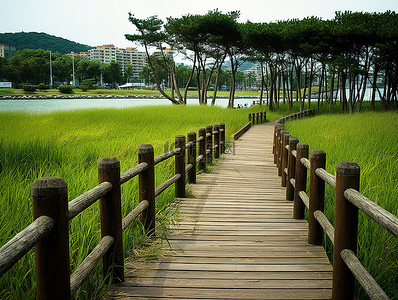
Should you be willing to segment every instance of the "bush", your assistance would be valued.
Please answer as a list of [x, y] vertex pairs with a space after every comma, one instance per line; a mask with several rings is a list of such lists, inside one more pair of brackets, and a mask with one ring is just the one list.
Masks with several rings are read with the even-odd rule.
[[38, 89], [42, 91], [45, 90], [49, 90], [50, 88], [50, 86], [48, 85], [43, 84], [45, 83], [41, 83], [38, 85]]
[[37, 86], [36, 85], [28, 84], [24, 84], [23, 86], [23, 90], [26, 92], [35, 92], [37, 88]]
[[58, 87], [59, 91], [62, 93], [67, 94], [71, 94], [73, 93], [73, 89], [72, 86], [66, 85], [62, 85]]

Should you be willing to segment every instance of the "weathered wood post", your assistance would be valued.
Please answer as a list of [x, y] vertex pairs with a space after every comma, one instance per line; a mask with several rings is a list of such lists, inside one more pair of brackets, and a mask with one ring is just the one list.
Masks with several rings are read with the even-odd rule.
[[175, 155], [175, 174], [181, 174], [181, 177], [176, 181], [175, 186], [175, 197], [180, 198], [185, 198], [185, 165], [186, 139], [184, 135], [177, 135], [175, 138], [175, 148], [180, 148], [181, 150], [179, 154]]
[[279, 130], [284, 129], [284, 127], [281, 123], [277, 123], [274, 128], [273, 146], [274, 162], [274, 164], [277, 164], [277, 158], [276, 160], [277, 154], [277, 148], [278, 134]]
[[217, 159], [219, 158], [220, 154], [220, 128], [219, 124], [215, 124], [214, 127], [214, 158]]
[[248, 117], [249, 123], [252, 122], [252, 114], [250, 113], [249, 112]]
[[288, 172], [286, 180], [287, 182], [286, 196], [286, 200], [291, 201], [295, 200], [294, 199], [294, 188], [290, 181], [290, 179], [295, 179], [296, 162], [296, 158], [292, 153], [293, 150], [296, 150], [296, 147], [299, 141], [297, 137], [290, 137], [289, 139], [289, 143], [288, 164]]
[[277, 162], [278, 172], [278, 176], [281, 176], [282, 174], [282, 146], [284, 134], [288, 132], [284, 129], [278, 131], [278, 135], [277, 150]]
[[256, 124], [259, 124], [259, 114], [257, 111], [256, 116]]
[[98, 163], [98, 179], [99, 183], [106, 182], [110, 182], [112, 185], [112, 190], [100, 199], [101, 232], [101, 238], [108, 235], [114, 238], [115, 242], [114, 243], [103, 257], [103, 272], [105, 278], [111, 271], [114, 284], [115, 283], [124, 281], [124, 262], [123, 251], [122, 228], [121, 203], [120, 174], [120, 161], [115, 157], [102, 157]]
[[192, 164], [193, 167], [188, 171], [188, 182], [194, 184], [196, 183], [196, 132], [189, 132], [187, 135], [187, 142], [191, 144], [188, 150], [188, 164]]
[[360, 168], [356, 163], [348, 162], [340, 162], [336, 167], [336, 194], [335, 217], [335, 234], [333, 260], [333, 282], [332, 299], [353, 299], [354, 294], [355, 278], [342, 259], [340, 255], [341, 251], [345, 249], [351, 250], [356, 254], [357, 246], [358, 209], [344, 198], [344, 190], [351, 188], [359, 191], [360, 175]]
[[303, 219], [305, 211], [305, 205], [299, 196], [299, 192], [302, 191], [306, 192], [307, 172], [307, 168], [300, 162], [301, 158], [308, 158], [309, 148], [308, 144], [300, 143], [296, 147], [297, 154], [296, 161], [296, 171], [295, 182], [296, 186], [294, 190], [294, 200], [293, 219]]
[[252, 125], [256, 124], [255, 123], [255, 113], [250, 114], [252, 115]]
[[264, 123], [266, 123], [266, 111], [263, 112]]
[[70, 299], [70, 274], [69, 251], [68, 209], [68, 198], [67, 185], [63, 179], [58, 177], [49, 177], [45, 178], [36, 179], [31, 186], [33, 211], [33, 218], [34, 220], [43, 215], [50, 217], [55, 223], [50, 233], [43, 239], [35, 245], [35, 263], [36, 285], [36, 299]]
[[260, 112], [260, 122], [262, 125], [263, 121], [263, 112]]
[[285, 149], [287, 148], [285, 147], [289, 145], [290, 134], [286, 133], [281, 137], [283, 138], [282, 147], [281, 152], [282, 150], [282, 157], [281, 166], [282, 164], [281, 185], [284, 187], [286, 187], [286, 181], [287, 175], [285, 170], [287, 169], [288, 165], [288, 156], [289, 150]]
[[198, 165], [198, 169], [202, 171], [205, 170], [206, 164], [206, 129], [204, 128], [200, 128], [198, 131], [198, 138], [201, 138], [198, 143], [198, 154], [199, 156], [202, 155], [202, 159], [199, 161]]
[[280, 131], [285, 129], [285, 126], [281, 125], [283, 124], [279, 124], [277, 125], [276, 126], [275, 143], [274, 159], [274, 163], [279, 169], [279, 164], [278, 160], [279, 156], [280, 136]]
[[225, 152], [225, 125], [224, 123], [220, 123], [220, 140], [221, 154], [224, 154]]
[[140, 144], [138, 152], [138, 163], [144, 162], [148, 164], [148, 168], [143, 172], [139, 174], [139, 202], [146, 200], [149, 202], [148, 208], [147, 208], [145, 213], [141, 215], [141, 221], [144, 226], [147, 235], [153, 234], [155, 230], [155, 215], [156, 217], [155, 208], [155, 186], [154, 163], [154, 150], [152, 145], [148, 144]]
[[308, 243], [318, 245], [322, 244], [323, 236], [323, 228], [315, 218], [313, 213], [318, 210], [322, 212], [324, 211], [324, 204], [325, 184], [324, 180], [318, 177], [314, 171], [318, 168], [325, 168], [326, 160], [326, 153], [321, 150], [315, 150], [311, 151], [310, 160], [310, 193], [309, 200], [308, 223]]
[[208, 125], [207, 127], [206, 125], [206, 163], [208, 164], [212, 164], [213, 152], [213, 127], [212, 125]]

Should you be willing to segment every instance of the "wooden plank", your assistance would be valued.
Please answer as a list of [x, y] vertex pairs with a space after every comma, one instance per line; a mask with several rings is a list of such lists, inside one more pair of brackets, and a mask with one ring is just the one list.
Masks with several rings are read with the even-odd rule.
[[315, 288], [330, 289], [332, 286], [330, 280], [314, 280], [308, 279], [286, 280], [277, 279], [259, 280], [249, 279], [239, 280], [221, 279], [219, 278], [210, 280], [206, 278], [193, 280], [184, 278], [161, 278], [157, 277], [149, 278], [148, 277], [144, 278], [133, 278], [124, 286], [138, 287], [136, 286], [159, 287], [188, 288], [216, 288], [227, 289], [231, 288], [236, 289], [267, 289], [271, 288], [284, 289], [291, 289], [293, 288], [298, 289]]
[[218, 271], [214, 272], [202, 271], [186, 271], [166, 270], [136, 269], [134, 267], [127, 271], [126, 278], [137, 278], [137, 274], [141, 278], [156, 278], [197, 279], [227, 279], [234, 280], [238, 279], [243, 280], [321, 280], [330, 279], [331, 275], [331, 272], [290, 272], [235, 272], [237, 271], [232, 272]]
[[199, 289], [185, 288], [173, 288], [151, 287], [130, 287], [125, 284], [120, 284], [118, 292], [113, 293], [113, 297], [119, 296], [125, 298], [131, 298], [135, 297], [148, 299], [149, 298], [154, 298], [158, 299], [165, 298], [176, 298], [191, 299], [195, 298], [202, 299], [330, 299], [330, 289], [217, 289], [197, 288]]

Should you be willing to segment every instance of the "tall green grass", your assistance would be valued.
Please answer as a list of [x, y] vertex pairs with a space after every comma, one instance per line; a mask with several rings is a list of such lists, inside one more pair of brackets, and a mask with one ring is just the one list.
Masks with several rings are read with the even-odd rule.
[[[290, 135], [299, 137], [300, 142], [309, 144], [310, 150], [325, 150], [327, 159], [326, 168], [329, 173], [335, 174], [335, 166], [341, 161], [349, 161], [358, 163], [361, 169], [360, 182], [360, 192], [393, 214], [398, 215], [398, 113], [365, 112], [352, 115], [325, 115], [284, 123]], [[392, 299], [398, 299], [398, 240], [391, 234], [379, 226], [367, 216], [360, 212], [358, 230], [358, 255], [360, 260]], [[330, 221], [334, 222], [335, 192], [327, 186], [325, 200], [325, 213]], [[359, 298], [366, 298], [363, 291], [359, 289], [357, 293]], [[332, 244], [325, 240], [330, 254], [332, 250]]]
[[[140, 144], [148, 143], [154, 146], [156, 156], [164, 152], [165, 144], [173, 145], [175, 135], [186, 134], [211, 124], [226, 123], [226, 139], [248, 122], [247, 113], [259, 111], [259, 107], [236, 110], [203, 106], [161, 106], [123, 109], [100, 109], [34, 114], [5, 112], [0, 114], [0, 247], [32, 221], [30, 186], [34, 180], [41, 177], [60, 176], [68, 183], [69, 201], [97, 185], [97, 162], [100, 157], [115, 156], [121, 161], [121, 171], [124, 172], [137, 164], [137, 151]], [[100, 240], [99, 208], [97, 202], [70, 222], [70, 255], [72, 272]], [[0, 279], [0, 299], [34, 299], [35, 293], [34, 258], [32, 250]], [[78, 292], [76, 298], [97, 298], [103, 290], [101, 279], [101, 265], [94, 272]], [[126, 257], [147, 242], [138, 223], [124, 232], [124, 249]], [[122, 186], [122, 209], [125, 216], [138, 202], [138, 182], [136, 178]], [[170, 178], [174, 170], [172, 158], [156, 167], [156, 186]], [[174, 199], [174, 190], [170, 188], [157, 198], [157, 207], [160, 212]], [[269, 113], [267, 119], [278, 119], [281, 113]], [[164, 213], [159, 213], [157, 219], [159, 223], [163, 223]]]

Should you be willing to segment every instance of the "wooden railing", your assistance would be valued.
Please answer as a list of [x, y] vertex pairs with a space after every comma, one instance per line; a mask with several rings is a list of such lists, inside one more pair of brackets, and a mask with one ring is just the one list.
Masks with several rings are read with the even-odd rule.
[[235, 140], [239, 139], [242, 135], [250, 129], [252, 125], [265, 123], [266, 121], [266, 113], [264, 110], [263, 112], [251, 113], [248, 114], [249, 122], [238, 131], [234, 134], [234, 140]]
[[[70, 299], [102, 258], [103, 264], [103, 272], [104, 278], [112, 278], [114, 283], [124, 281], [123, 231], [140, 215], [146, 234], [151, 235], [155, 230], [155, 198], [174, 183], [175, 185], [175, 198], [185, 197], [186, 174], [189, 183], [196, 183], [196, 170], [205, 170], [206, 164], [212, 164], [213, 157], [218, 159], [221, 153], [225, 153], [225, 123], [198, 129], [198, 139], [195, 132], [189, 132], [187, 136], [179, 135], [175, 137], [175, 149], [154, 158], [153, 145], [145, 144], [140, 145], [138, 152], [138, 160], [139, 164], [120, 175], [120, 161], [115, 157], [105, 157], [100, 159], [98, 163], [98, 171], [99, 185], [68, 202], [68, 195], [67, 184], [62, 178], [56, 177], [41, 178], [36, 180], [31, 187], [33, 201], [33, 217], [34, 221], [0, 248], [0, 277], [4, 275], [9, 269], [31, 249], [35, 248], [36, 299]], [[100, 199], [101, 240], [70, 276], [69, 244], [69, 221]], [[121, 185], [127, 182], [139, 175], [139, 204], [126, 216], [122, 219], [121, 210]], [[175, 175], [155, 189], [155, 165], [175, 156]]]
[[[398, 218], [358, 192], [359, 188], [360, 168], [355, 162], [340, 162], [336, 167], [336, 175], [329, 174], [325, 169], [326, 159], [326, 153], [321, 150], [312, 150], [308, 160], [309, 145], [299, 142], [298, 138], [290, 136], [284, 127], [283, 123], [288, 120], [295, 119], [296, 115], [290, 115], [279, 120], [275, 127], [273, 144], [274, 162], [277, 166], [282, 186], [286, 186], [286, 200], [294, 201], [293, 218], [298, 219], [304, 219], [305, 208], [308, 208], [308, 242], [311, 244], [322, 245], [324, 230], [333, 244], [333, 287], [332, 295], [333, 299], [353, 299], [356, 279], [371, 299], [389, 299], [385, 293], [356, 257], [357, 243], [358, 209], [359, 209], [396, 237], [398, 237]], [[332, 225], [323, 213], [324, 209], [325, 182], [335, 190], [335, 226]], [[309, 197], [306, 193], [307, 169], [310, 173]]]

